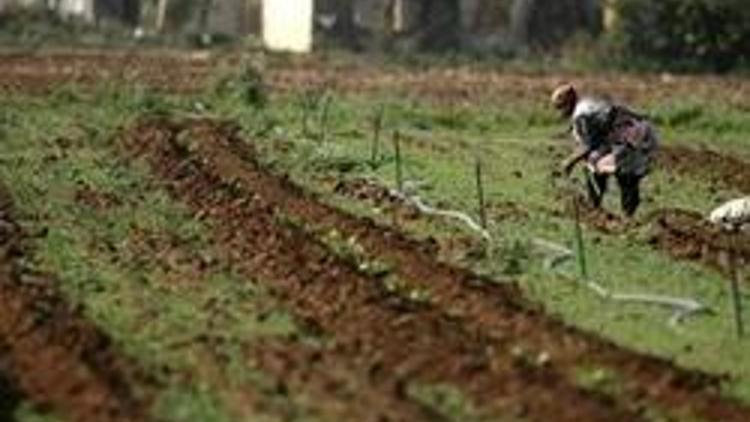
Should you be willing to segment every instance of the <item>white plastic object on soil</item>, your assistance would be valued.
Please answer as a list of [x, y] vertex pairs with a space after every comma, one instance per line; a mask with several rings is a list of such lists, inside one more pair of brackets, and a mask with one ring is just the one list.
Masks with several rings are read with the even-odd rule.
[[306, 53], [312, 51], [313, 37], [313, 0], [263, 0], [263, 35], [264, 45], [270, 50], [287, 52]]
[[712, 223], [721, 225], [728, 229], [737, 229], [750, 224], [750, 197], [744, 197], [746, 198], [734, 199], [722, 205], [711, 212], [709, 219]]

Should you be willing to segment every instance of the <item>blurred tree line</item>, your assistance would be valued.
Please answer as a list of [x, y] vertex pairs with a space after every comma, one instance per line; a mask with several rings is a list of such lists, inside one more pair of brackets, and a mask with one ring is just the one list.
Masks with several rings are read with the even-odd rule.
[[[476, 53], [487, 56], [533, 55], [550, 56], [569, 54], [574, 61], [576, 53], [583, 57], [580, 61], [604, 66], [719, 71], [750, 66], [750, 0], [315, 0], [315, 18], [316, 38], [319, 47], [342, 46], [360, 51], [381, 50], [412, 53], [420, 51]], [[77, 3], [86, 4], [94, 22], [108, 19], [121, 22], [127, 27], [152, 29], [159, 35], [182, 34], [222, 34], [228, 39], [260, 34], [262, 0], [74, 0], [0, 0], [0, 31], [23, 26], [22, 20], [3, 15], [18, 8], [36, 4], [64, 15], [63, 9]]]
[[750, 65], [750, 2], [742, 0], [611, 0], [614, 13], [607, 41], [612, 48], [621, 52], [623, 58], [654, 63], [663, 68], [682, 69], [708, 69], [716, 71], [724, 71], [740, 66]]
[[473, 51], [491, 55], [527, 53], [553, 55], [565, 50], [565, 46], [573, 40], [587, 39], [584, 49], [604, 65], [634, 67], [657, 67], [662, 69], [689, 70], [703, 69], [722, 71], [750, 64], [750, 1], [746, 0], [318, 0], [317, 10], [336, 16], [334, 23], [324, 29], [346, 46], [362, 50], [370, 47], [412, 51]]

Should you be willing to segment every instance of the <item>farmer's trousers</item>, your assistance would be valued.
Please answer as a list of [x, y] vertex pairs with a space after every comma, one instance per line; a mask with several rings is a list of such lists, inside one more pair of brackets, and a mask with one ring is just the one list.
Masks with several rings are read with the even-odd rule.
[[[617, 173], [615, 176], [621, 192], [621, 207], [624, 214], [630, 217], [634, 214], [640, 204], [640, 182], [643, 177], [638, 175]], [[587, 177], [586, 177], [589, 199], [592, 205], [597, 208], [601, 206], [602, 201], [607, 189], [609, 175], [595, 173], [587, 169]]]

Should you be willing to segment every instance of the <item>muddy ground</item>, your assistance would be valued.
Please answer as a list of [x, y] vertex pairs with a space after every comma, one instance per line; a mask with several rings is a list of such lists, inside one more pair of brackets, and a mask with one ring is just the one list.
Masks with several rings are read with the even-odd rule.
[[58, 283], [52, 275], [36, 273], [24, 267], [21, 262], [26, 253], [24, 240], [26, 235], [16, 220], [17, 214], [5, 188], [0, 185], [0, 310], [0, 390], [3, 394], [0, 413], [4, 420], [12, 420], [13, 412], [22, 399], [28, 400], [43, 409], [50, 408], [72, 420], [87, 422], [122, 422], [146, 420], [145, 410], [149, 404], [153, 382], [131, 362], [120, 354], [110, 338], [87, 320], [80, 310], [68, 304], [56, 290]]
[[699, 213], [676, 209], [671, 210], [661, 210], [654, 215], [655, 230], [649, 241], [654, 246], [669, 253], [676, 258], [701, 262], [727, 274], [733, 271], [731, 264], [732, 260], [737, 260], [735, 264], [742, 268], [750, 264], [750, 234], [741, 232], [735, 233], [730, 233], [708, 222], [704, 216]]
[[[331, 341], [322, 349], [292, 341], [272, 341], [246, 348], [247, 358], [281, 382], [279, 390], [293, 390], [312, 397], [319, 413], [332, 420], [395, 421], [441, 420], [433, 411], [412, 399], [406, 390], [410, 383], [447, 384], [460, 388], [488, 416], [544, 421], [643, 421], [649, 409], [660, 409], [678, 421], [687, 415], [709, 420], [750, 421], [750, 408], [720, 395], [721, 378], [679, 368], [667, 360], [636, 353], [559, 322], [525, 299], [513, 283], [502, 284], [438, 261], [436, 245], [411, 239], [397, 230], [342, 213], [262, 166], [253, 150], [231, 123], [206, 120], [144, 119], [121, 134], [122, 155], [149, 163], [154, 174], [165, 182], [174, 198], [188, 205], [194, 216], [208, 223], [221, 259], [251, 279], [260, 278], [305, 328]], [[8, 197], [0, 191], [0, 332], [0, 394], [0, 416], [9, 415], [21, 399], [55, 409], [75, 421], [143, 421], [157, 385], [116, 349], [111, 340], [56, 292], [54, 275], [36, 274], [21, 265], [25, 237]], [[563, 80], [578, 80], [575, 75], [532, 74], [465, 67], [457, 69], [377, 70], [364, 61], [352, 64], [328, 63], [323, 59], [286, 61], [268, 60], [268, 82], [275, 92], [290, 93], [324, 86], [344, 94], [402, 93], [441, 102], [543, 100], [552, 87]], [[0, 55], [0, 91], [42, 94], [69, 82], [91, 87], [103, 81], [135, 82], [177, 93], [192, 93], [209, 84], [221, 60], [236, 61], [237, 57], [220, 58], [202, 53], [60, 52], [49, 54], [7, 53]], [[585, 78], [594, 91], [617, 85], [615, 95], [630, 101], [700, 92], [707, 98], [720, 95], [723, 102], [746, 107], [750, 83], [740, 78], [695, 78], [664, 75], [643, 77], [619, 76], [621, 84], [612, 84], [612, 74]], [[718, 267], [730, 239], [705, 224], [700, 216], [675, 209], [657, 213], [652, 244], [680, 258], [699, 260]], [[740, 190], [750, 190], [746, 163], [711, 151], [667, 148], [663, 158], [675, 171], [689, 173], [691, 164], [699, 159], [712, 183]], [[607, 368], [623, 376], [623, 387], [616, 395], [585, 389], [573, 382], [581, 362]], [[325, 235], [335, 229], [363, 246], [365, 256], [354, 257], [333, 253]], [[340, 193], [398, 206], [387, 192], [358, 184], [337, 186]], [[608, 233], [629, 229], [618, 217], [582, 208], [585, 220]], [[75, 199], [96, 209], [116, 205], [118, 199], [81, 186]], [[496, 204], [498, 211], [521, 216], [524, 211], [510, 204]], [[366, 269], [362, 263], [385, 261], [385, 274]], [[743, 238], [737, 251], [750, 261], [749, 239]], [[219, 350], [220, 338], [207, 341]]]
[[164, 50], [91, 50], [0, 51], [0, 90], [46, 94], [52, 88], [71, 83], [93, 86], [102, 82], [137, 82], [156, 89], [180, 93], [196, 92], [216, 81], [215, 77], [224, 71], [223, 65], [246, 61], [263, 70], [266, 82], [274, 93], [294, 93], [326, 88], [339, 95], [358, 94], [383, 94], [430, 100], [459, 106], [478, 102], [485, 104], [515, 102], [536, 104], [546, 102], [551, 90], [562, 82], [578, 83], [592, 93], [611, 95], [623, 101], [638, 103], [664, 99], [690, 98], [697, 97], [747, 109], [750, 105], [750, 82], [746, 78], [727, 76], [632, 75], [601, 72], [597, 74], [551, 73], [466, 65], [452, 66], [411, 66], [385, 65], [360, 56], [327, 57], [321, 55], [304, 58], [263, 56], [259, 53], [231, 51], [223, 52]]
[[699, 149], [694, 149], [681, 146], [671, 146], [663, 148], [659, 154], [659, 165], [671, 172], [684, 175], [697, 176], [714, 186], [726, 188], [750, 194], [750, 162], [746, 161], [739, 157], [725, 154], [705, 148]]
[[[666, 361], [633, 353], [553, 320], [523, 298], [513, 285], [499, 285], [469, 272], [436, 261], [431, 245], [423, 245], [393, 230], [331, 209], [285, 179], [262, 169], [248, 145], [236, 136], [237, 128], [230, 124], [205, 120], [178, 122], [159, 119], [144, 121], [123, 136], [124, 148], [149, 161], [156, 173], [171, 183], [172, 193], [213, 226], [217, 243], [227, 246], [234, 262], [250, 274], [260, 274], [300, 319], [334, 339], [334, 351], [342, 362], [356, 361], [368, 369], [367, 382], [394, 395], [392, 399], [398, 404], [399, 388], [406, 380], [448, 383], [459, 386], [478, 402], [491, 403], [490, 410], [538, 421], [553, 417], [565, 420], [641, 420], [643, 407], [649, 404], [710, 419], [745, 421], [750, 415], [747, 408], [717, 395], [717, 379], [678, 368]], [[371, 255], [389, 261], [394, 275], [412, 289], [430, 288], [430, 300], [417, 303], [389, 290], [380, 278], [329, 252], [316, 235], [334, 228], [356, 238]], [[619, 397], [603, 397], [598, 393], [581, 390], [570, 382], [577, 363], [587, 361], [610, 367], [627, 376], [625, 393]], [[581, 404], [573, 410], [564, 404], [568, 399]], [[517, 345], [527, 349], [519, 356]]]

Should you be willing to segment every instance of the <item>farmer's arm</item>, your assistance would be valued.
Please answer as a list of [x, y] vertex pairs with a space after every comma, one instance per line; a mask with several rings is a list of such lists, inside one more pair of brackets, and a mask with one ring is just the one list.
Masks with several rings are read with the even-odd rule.
[[569, 174], [578, 163], [583, 160], [587, 158], [591, 152], [590, 148], [583, 146], [578, 146], [573, 154], [570, 155], [563, 163], [563, 169], [566, 174]]
[[566, 174], [570, 173], [577, 163], [585, 159], [590, 155], [593, 150], [593, 146], [595, 143], [593, 138], [594, 132], [591, 127], [590, 123], [586, 117], [582, 116], [574, 120], [573, 125], [573, 131], [578, 145], [575, 150], [563, 163], [563, 169]]

